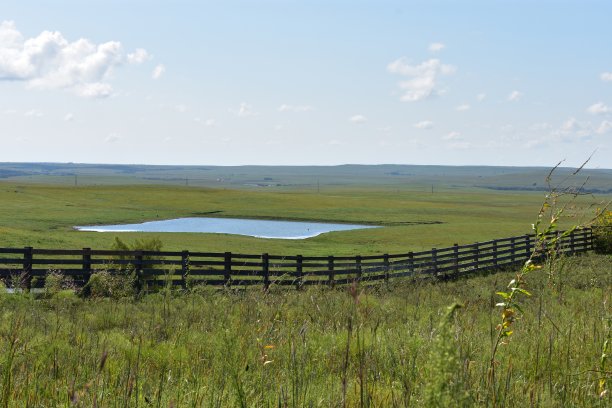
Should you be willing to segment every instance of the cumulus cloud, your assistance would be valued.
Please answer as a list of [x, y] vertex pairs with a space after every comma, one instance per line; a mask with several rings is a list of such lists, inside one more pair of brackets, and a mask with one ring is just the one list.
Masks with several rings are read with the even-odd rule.
[[484, 93], [479, 93], [476, 97], [476, 98], [479, 102], [483, 101], [486, 97], [486, 94]]
[[203, 123], [208, 127], [212, 127], [216, 126], [216, 120], [214, 119], [208, 119]]
[[597, 128], [595, 132], [600, 135], [602, 134], [606, 134], [612, 130], [612, 122], [605, 120], [607, 121], [603, 121]]
[[104, 140], [106, 143], [114, 143], [118, 142], [121, 138], [121, 137], [118, 133], [114, 132], [110, 133]]
[[253, 109], [251, 105], [247, 105], [249, 104], [242, 102], [244, 103], [241, 103], [237, 112], [238, 117], [250, 117], [255, 116], [258, 114]]
[[590, 106], [587, 110], [588, 113], [597, 115], [598, 114], [603, 114], [612, 112], [612, 108], [608, 107], [608, 106], [601, 102], [599, 102]]
[[39, 110], [35, 109], [34, 109], [33, 109], [26, 111], [24, 114], [25, 117], [41, 117], [45, 115]]
[[460, 111], [466, 111], [470, 109], [472, 107], [468, 104], [461, 104], [456, 107], [455, 110]]
[[174, 106], [174, 110], [179, 113], [184, 113], [188, 111], [189, 110], [188, 106], [187, 106], [183, 104], [178, 104]]
[[364, 116], [359, 114], [357, 115], [355, 115], [349, 118], [349, 121], [356, 124], [362, 124], [366, 122], [367, 120], [368, 119]]
[[307, 105], [294, 105], [282, 104], [278, 109], [279, 112], [305, 112], [312, 111], [314, 107]]
[[145, 62], [151, 58], [151, 57], [145, 49], [139, 48], [132, 53], [127, 54], [127, 61], [131, 64], [140, 64]]
[[445, 46], [444, 44], [439, 42], [434, 42], [436, 43], [431, 43], [429, 46], [429, 51], [434, 52], [438, 52], [445, 48]]
[[519, 101], [522, 97], [524, 95], [520, 92], [515, 90], [516, 91], [513, 91], [508, 95], [507, 100], [513, 102]]
[[612, 82], [612, 72], [605, 72], [600, 75], [601, 80], [605, 82]]
[[442, 139], [448, 141], [457, 141], [462, 139], [461, 137], [461, 133], [456, 131], [451, 131], [451, 132], [444, 136]]
[[156, 80], [160, 78], [165, 73], [166, 69], [164, 65], [162, 64], [158, 64], [153, 70], [151, 76], [152, 78]]
[[562, 123], [560, 127], [551, 132], [552, 141], [572, 142], [576, 140], [582, 140], [591, 137], [596, 131], [591, 123], [578, 121], [575, 117], [570, 117]]
[[97, 44], [83, 38], [70, 42], [59, 31], [44, 31], [34, 38], [24, 38], [13, 21], [1, 21], [0, 26], [0, 80], [24, 81], [29, 89], [68, 89], [80, 96], [99, 98], [111, 95], [112, 88], [108, 81], [114, 69], [120, 66], [126, 61], [132, 63], [141, 63], [148, 54], [143, 48], [125, 56], [120, 42], [113, 41]]
[[68, 114], [64, 115], [63, 120], [67, 122], [73, 121], [74, 119], [74, 115], [71, 113], [66, 113]]
[[433, 128], [434, 124], [433, 122], [428, 120], [423, 120], [425, 121], [421, 121], [414, 124], [413, 127], [420, 129], [429, 129]]
[[439, 59], [430, 59], [417, 65], [411, 65], [405, 58], [401, 58], [387, 65], [387, 69], [390, 73], [401, 75], [410, 79], [398, 82], [399, 87], [403, 93], [400, 99], [407, 102], [413, 102], [422, 100], [436, 94], [441, 94], [437, 89], [437, 82], [440, 76], [453, 74], [456, 68], [451, 65], [443, 64]]

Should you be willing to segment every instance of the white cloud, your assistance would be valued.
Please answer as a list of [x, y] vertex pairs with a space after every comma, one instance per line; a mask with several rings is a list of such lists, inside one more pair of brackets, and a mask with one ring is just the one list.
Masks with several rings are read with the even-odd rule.
[[414, 124], [413, 127], [420, 129], [429, 129], [433, 128], [434, 124], [433, 122], [428, 120], [423, 120], [425, 121], [421, 121]]
[[507, 100], [513, 102], [519, 101], [522, 97], [524, 95], [520, 92], [515, 90], [516, 91], [513, 91], [508, 95]]
[[165, 73], [166, 69], [164, 65], [162, 64], [158, 64], [154, 69], [152, 72], [151, 77], [156, 80], [160, 78]]
[[108, 81], [114, 69], [120, 66], [126, 61], [135, 61], [141, 59], [145, 51], [141, 49], [132, 54], [124, 55], [120, 42], [113, 41], [97, 44], [83, 38], [70, 43], [59, 31], [44, 31], [35, 37], [26, 39], [18, 30], [13, 21], [2, 21], [0, 25], [0, 79], [24, 81], [29, 89], [68, 89], [80, 96], [97, 98], [110, 96], [112, 88]]
[[437, 90], [437, 81], [440, 75], [452, 75], [455, 71], [455, 66], [443, 64], [437, 59], [431, 59], [423, 62], [417, 65], [410, 65], [405, 58], [401, 58], [387, 65], [387, 70], [391, 73], [411, 78], [398, 83], [399, 87], [403, 93], [400, 99], [403, 101], [412, 102], [419, 101], [441, 92]]
[[128, 63], [133, 64], [139, 64], [143, 63], [151, 58], [151, 57], [145, 49], [139, 48], [134, 51], [135, 52], [127, 54], [127, 59]]
[[591, 114], [599, 114], [608, 113], [612, 112], [612, 108], [608, 107], [608, 106], [601, 102], [599, 102], [592, 105], [588, 108], [587, 107], [587, 112]]
[[472, 107], [468, 104], [461, 104], [455, 108], [455, 110], [460, 111], [466, 111], [470, 109]]
[[362, 124], [366, 122], [367, 120], [368, 119], [364, 116], [359, 114], [351, 117], [349, 119], [350, 122], [358, 124]]
[[563, 122], [563, 123], [560, 128], [561, 131], [565, 132], [569, 132], [574, 131], [580, 128], [580, 125], [576, 119], [576, 118], [572, 117]]
[[538, 122], [540, 123], [535, 123], [531, 125], [530, 125], [528, 129], [532, 131], [538, 131], [536, 132], [544, 131], [552, 129], [552, 125], [548, 124], [550, 123], [542, 122]]
[[183, 113], [187, 112], [189, 108], [186, 105], [182, 104], [177, 104], [179, 105], [175, 105], [174, 110], [179, 113]]
[[278, 111], [281, 112], [305, 112], [312, 111], [314, 107], [307, 105], [292, 105], [284, 104], [280, 106], [279, 105]]
[[476, 97], [476, 98], [479, 102], [483, 101], [486, 97], [486, 94], [484, 93], [479, 93]]
[[240, 105], [237, 115], [241, 117], [248, 117], [257, 116], [258, 113], [253, 110], [252, 106], [247, 104], [243, 102]]
[[74, 120], [74, 115], [71, 113], [67, 113], [63, 118], [64, 121], [69, 122]]
[[456, 140], [461, 140], [461, 133], [456, 131], [451, 131], [451, 132], [444, 136], [442, 139], [447, 141]]
[[434, 42], [436, 43], [431, 43], [429, 46], [429, 51], [434, 52], [438, 52], [445, 48], [445, 46], [444, 44], [439, 42]]
[[562, 123], [558, 129], [554, 129], [550, 134], [552, 142], [558, 141], [567, 142], [572, 142], [578, 140], [583, 140], [592, 136], [596, 131], [590, 122], [579, 122], [575, 117], [570, 117]]
[[105, 83], [97, 82], [95, 83], [89, 83], [77, 86], [75, 89], [75, 93], [80, 96], [84, 97], [93, 98], [104, 98], [110, 96], [112, 93], [112, 85]]
[[216, 120], [214, 119], [208, 119], [204, 122], [206, 127], [212, 127], [216, 126]]
[[114, 132], [112, 133], [111, 133], [106, 137], [104, 141], [107, 143], [114, 143], [118, 142], [121, 138], [119, 134]]
[[612, 82], [612, 72], [605, 72], [600, 75], [601, 80], [605, 82]]
[[605, 134], [611, 131], [612, 129], [612, 122], [605, 120], [607, 121], [603, 121], [598, 127], [595, 132], [600, 135], [603, 134]]
[[24, 115], [26, 117], [42, 117], [43, 115], [44, 114], [40, 111], [36, 109], [32, 109], [30, 110], [25, 112]]

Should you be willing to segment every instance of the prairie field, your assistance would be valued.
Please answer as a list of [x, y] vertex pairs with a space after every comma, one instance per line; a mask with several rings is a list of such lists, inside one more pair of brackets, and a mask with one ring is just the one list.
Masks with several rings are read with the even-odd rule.
[[[449, 406], [518, 407], [610, 406], [610, 349], [612, 328], [610, 255], [587, 254], [580, 256], [555, 259], [529, 273], [521, 287], [525, 291], [518, 314], [510, 320], [497, 305], [501, 293], [516, 284], [517, 269], [473, 275], [450, 281], [412, 280], [334, 288], [314, 287], [298, 291], [271, 286], [270, 290], [193, 287], [186, 290], [163, 288], [158, 293], [136, 293], [130, 282], [100, 272], [95, 283], [110, 288], [102, 295], [86, 297], [57, 271], [51, 271], [42, 292], [0, 292], [0, 366], [2, 407], [89, 406], [235, 406], [326, 407]], [[444, 185], [341, 182], [312, 187], [242, 188], [115, 182], [82, 185], [10, 179], [0, 182], [0, 247], [83, 248], [109, 249], [117, 236], [126, 243], [157, 238], [165, 250], [349, 256], [414, 251], [529, 233], [544, 200], [546, 192]], [[383, 228], [330, 233], [303, 240], [261, 239], [235, 235], [183, 233], [100, 233], [75, 231], [74, 225], [115, 224], [198, 216], [360, 223]], [[610, 195], [561, 196], [557, 206], [566, 206], [556, 229], [587, 222]], [[512, 332], [495, 348], [500, 325], [509, 322]]]
[[[319, 407], [342, 406], [425, 406], [608, 407], [610, 401], [610, 365], [603, 356], [612, 325], [610, 255], [589, 255], [558, 260], [553, 267], [529, 275], [527, 289], [533, 294], [522, 302], [523, 315], [514, 322], [513, 332], [494, 357], [495, 377], [491, 379], [491, 352], [500, 313], [495, 292], [504, 289], [514, 275], [512, 271], [448, 282], [407, 281], [389, 285], [329, 289], [314, 287], [300, 292], [282, 289], [239, 291], [200, 288], [183, 294], [167, 290], [142, 297], [81, 299], [71, 291], [49, 285], [45, 294], [2, 294], [0, 300], [3, 316], [0, 322], [0, 365], [2, 372], [2, 399], [4, 407], [31, 406], [170, 406]], [[456, 303], [462, 306], [449, 315], [449, 307]]]
[[[173, 186], [122, 185], [77, 187], [62, 185], [1, 182], [0, 187], [0, 233], [3, 247], [83, 248], [107, 249], [118, 235], [125, 241], [156, 237], [162, 241], [166, 250], [223, 251], [293, 255], [342, 255], [394, 253], [428, 249], [529, 233], [544, 198], [544, 192], [520, 192], [446, 188], [431, 192], [409, 186], [349, 186], [329, 187], [319, 193], [310, 191], [255, 191]], [[203, 216], [340, 222], [378, 225], [384, 228], [330, 233], [304, 240], [261, 239], [234, 235], [183, 233], [111, 233], [79, 232], [72, 228], [77, 225], [92, 225], [130, 223], [194, 216]], [[561, 226], [576, 223], [594, 213], [594, 208], [603, 198], [586, 196], [578, 201], [581, 209], [566, 213], [573, 217], [563, 220]]]

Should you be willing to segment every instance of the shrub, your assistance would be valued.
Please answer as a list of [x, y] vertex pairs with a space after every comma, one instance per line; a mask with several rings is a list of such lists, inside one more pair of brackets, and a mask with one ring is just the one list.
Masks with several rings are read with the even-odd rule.
[[83, 287], [82, 292], [85, 295], [92, 297], [108, 297], [116, 299], [133, 296], [135, 291], [134, 288], [134, 278], [132, 274], [120, 273], [114, 273], [104, 270], [93, 272], [90, 277], [87, 284]]
[[599, 211], [599, 212], [595, 222], [592, 228], [593, 232], [593, 244], [596, 252], [602, 254], [612, 254], [612, 211], [607, 210]]
[[44, 289], [45, 295], [49, 297], [53, 297], [63, 291], [68, 290], [73, 290], [75, 286], [72, 278], [61, 273], [60, 271], [50, 270], [47, 274], [45, 278], [44, 285]]

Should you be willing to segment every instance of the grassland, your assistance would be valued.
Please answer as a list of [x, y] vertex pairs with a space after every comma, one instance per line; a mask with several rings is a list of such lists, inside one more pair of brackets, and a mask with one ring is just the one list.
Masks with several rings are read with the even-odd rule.
[[[167, 250], [194, 250], [316, 255], [345, 255], [401, 252], [447, 246], [455, 243], [464, 244], [500, 237], [527, 233], [543, 198], [542, 192], [513, 192], [476, 189], [442, 189], [434, 191], [415, 190], [413, 186], [346, 186], [328, 187], [318, 193], [311, 191], [255, 191], [176, 186], [119, 185], [83, 187], [0, 182], [0, 246], [28, 246], [54, 248], [108, 248], [117, 233], [76, 232], [72, 226], [81, 225], [127, 223], [191, 216], [239, 217], [362, 223], [380, 225], [385, 228], [333, 233], [298, 241], [259, 239], [239, 236], [207, 234], [160, 234], [120, 233], [121, 238], [128, 241], [137, 237], [159, 237]], [[600, 200], [589, 196], [583, 198], [582, 204], [587, 206]]]
[[[84, 298], [50, 283], [44, 294], [0, 292], [0, 406], [148, 407], [251, 406], [304, 407], [357, 406], [610, 407], [610, 362], [605, 362], [605, 340], [612, 344], [610, 255], [591, 255], [564, 259], [528, 277], [527, 289], [534, 294], [521, 303], [524, 312], [514, 323], [514, 333], [494, 358], [495, 378], [490, 377], [491, 350], [500, 313], [495, 292], [503, 290], [514, 275], [511, 271], [447, 282], [406, 281], [377, 286], [289, 291], [273, 287], [269, 292], [220, 290], [202, 287], [179, 293], [168, 290], [140, 297]], [[528, 233], [545, 195], [540, 191], [506, 191], [474, 186], [479, 178], [475, 169], [466, 169], [452, 180], [427, 172], [411, 182], [404, 169], [377, 169], [397, 174], [360, 177], [338, 174], [318, 184], [305, 181], [315, 175], [288, 174], [283, 185], [261, 171], [247, 183], [244, 175], [211, 187], [206, 185], [151, 184], [151, 168], [145, 175], [108, 169], [108, 174], [78, 175], [83, 184], [70, 185], [61, 167], [55, 173], [35, 176], [14, 174], [0, 182], [0, 247], [25, 246], [56, 248], [109, 248], [117, 234], [124, 240], [159, 237], [165, 249], [311, 255], [347, 255], [404, 252]], [[327, 234], [301, 241], [274, 240], [215, 234], [86, 233], [73, 230], [74, 225], [128, 223], [189, 216], [237, 217], [344, 222], [375, 224], [384, 228]], [[561, 229], [591, 216], [597, 205], [611, 196], [582, 196], [566, 209]], [[527, 178], [500, 170], [491, 176], [508, 180], [492, 185], [523, 189]], [[455, 303], [463, 305], [450, 316], [447, 308]]]
[[[407, 282], [386, 286], [345, 289], [313, 288], [300, 292], [273, 289], [267, 294], [257, 290], [242, 292], [201, 290], [180, 294], [166, 291], [140, 299], [79, 299], [69, 291], [50, 291], [47, 298], [34, 300], [33, 295], [0, 295], [0, 361], [3, 407], [32, 406], [118, 407], [265, 406], [295, 407], [372, 406], [607, 407], [612, 401], [609, 393], [601, 395], [600, 380], [610, 376], [610, 365], [601, 365], [604, 341], [610, 338], [612, 319], [610, 296], [612, 285], [609, 256], [591, 255], [561, 260], [550, 279], [542, 272], [530, 276], [528, 288], [534, 295], [524, 301], [522, 318], [515, 322], [515, 333], [496, 355], [496, 381], [492, 385], [488, 371], [492, 340], [499, 314], [493, 294], [514, 276], [509, 272], [451, 282]], [[449, 319], [444, 317], [453, 301], [464, 305]]]

